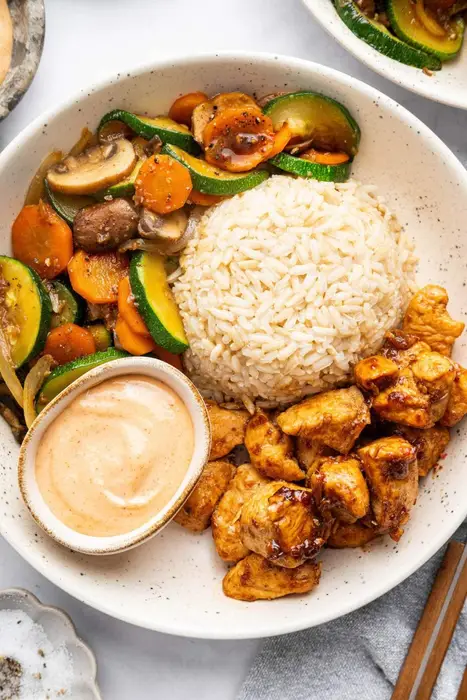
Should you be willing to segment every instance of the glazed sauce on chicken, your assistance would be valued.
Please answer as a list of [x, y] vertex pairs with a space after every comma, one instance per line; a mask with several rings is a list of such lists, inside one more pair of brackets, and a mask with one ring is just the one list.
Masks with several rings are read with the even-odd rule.
[[189, 466], [194, 448], [194, 430], [189, 412], [180, 397], [167, 385], [157, 380], [139, 375], [125, 375], [107, 380], [76, 397], [49, 426], [41, 439], [36, 458], [36, 479], [43, 498], [57, 518], [73, 530], [90, 536], [109, 536], [127, 533], [146, 523], [166, 506], [181, 484]]
[[7, 1], [8, 0], [0, 0], [0, 84], [3, 82], [10, 67], [12, 55], [13, 39], [13, 34], [12, 23]]

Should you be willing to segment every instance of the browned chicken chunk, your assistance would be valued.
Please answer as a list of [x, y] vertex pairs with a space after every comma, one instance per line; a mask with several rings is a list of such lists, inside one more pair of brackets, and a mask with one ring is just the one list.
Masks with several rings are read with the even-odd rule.
[[407, 367], [401, 370], [398, 377], [392, 385], [384, 390], [374, 398], [372, 408], [382, 419], [414, 427], [425, 428], [433, 426], [441, 417], [445, 411], [455, 376], [455, 367], [451, 360], [436, 352], [421, 352], [416, 359]]
[[312, 562], [307, 562], [293, 569], [288, 569], [276, 566], [261, 556], [253, 553], [236, 564], [225, 576], [223, 582], [223, 592], [229, 597], [243, 601], [270, 600], [292, 594], [308, 593], [319, 583], [321, 571], [321, 564]]
[[273, 481], [259, 488], [243, 507], [241, 517], [241, 536], [243, 544], [250, 550], [260, 554], [277, 565], [294, 569], [308, 559], [314, 557], [323, 545], [329, 533], [329, 529], [315, 507], [311, 490], [281, 481]]
[[398, 329], [386, 332], [385, 341], [381, 350], [381, 354], [385, 357], [392, 360], [401, 369], [408, 367], [418, 356], [421, 352], [429, 352], [432, 348], [425, 342], [421, 341], [415, 336]]
[[345, 523], [339, 522], [327, 541], [327, 545], [332, 548], [354, 548], [363, 546], [379, 536], [377, 532], [373, 528], [367, 527], [359, 522], [351, 523]]
[[245, 445], [249, 453], [252, 464], [264, 475], [273, 479], [281, 479], [287, 481], [299, 481], [305, 479], [305, 474], [293, 456], [293, 444], [292, 439], [278, 428], [264, 411], [258, 410], [248, 423], [245, 436]]
[[455, 340], [460, 336], [466, 324], [454, 320], [447, 311], [448, 297], [446, 290], [442, 287], [437, 285], [427, 285], [417, 292], [410, 302], [403, 320], [402, 326], [404, 331], [417, 335], [420, 339], [427, 342], [431, 349], [444, 355], [450, 357]]
[[201, 532], [209, 526], [214, 509], [227, 488], [233, 476], [235, 469], [228, 461], [214, 461], [207, 464], [194, 490], [174, 519], [178, 523], [184, 527], [194, 532]]
[[361, 388], [374, 394], [378, 394], [380, 390], [384, 389], [389, 385], [397, 378], [399, 371], [397, 364], [392, 360], [381, 355], [375, 355], [364, 359], [357, 363], [354, 370], [355, 381]]
[[435, 466], [450, 440], [449, 429], [438, 425], [422, 430], [401, 425], [396, 428], [395, 433], [401, 436], [413, 445], [416, 450], [419, 477], [423, 477], [427, 475], [431, 469]]
[[369, 511], [370, 499], [368, 487], [361, 471], [359, 459], [349, 456], [323, 458], [317, 471], [312, 471], [307, 480], [307, 486], [312, 489], [319, 510], [324, 513], [329, 512], [335, 518], [348, 523], [352, 523], [366, 515]]
[[401, 527], [408, 521], [410, 511], [416, 501], [418, 488], [418, 472], [416, 454], [416, 449], [406, 439], [396, 436], [379, 439], [359, 449], [358, 454], [361, 460], [363, 469], [369, 482], [371, 503], [374, 516], [379, 532], [388, 532], [393, 539], [398, 540], [402, 534]]
[[279, 425], [285, 433], [318, 441], [344, 454], [350, 451], [364, 427], [370, 423], [370, 411], [360, 390], [356, 386], [347, 388], [328, 391], [315, 395], [288, 409], [279, 415], [277, 420]]
[[336, 451], [321, 443], [304, 437], [299, 437], [296, 442], [296, 452], [299, 463], [304, 469], [308, 476], [319, 467], [322, 457], [333, 456], [337, 455]]
[[243, 544], [240, 535], [240, 518], [243, 505], [259, 487], [269, 482], [250, 463], [238, 467], [234, 476], [227, 489], [214, 511], [212, 518], [212, 532], [215, 545], [218, 555], [226, 562], [236, 562], [243, 558], [249, 553], [249, 549]]
[[246, 410], [231, 409], [226, 409], [219, 406], [214, 402], [210, 401], [206, 401], [208, 411], [211, 424], [212, 438], [210, 460], [215, 460], [225, 456], [235, 447], [244, 442], [246, 426], [250, 416]]
[[458, 423], [467, 413], [467, 370], [459, 365], [456, 365], [456, 375], [448, 401], [445, 413], [441, 419], [442, 425], [452, 427]]

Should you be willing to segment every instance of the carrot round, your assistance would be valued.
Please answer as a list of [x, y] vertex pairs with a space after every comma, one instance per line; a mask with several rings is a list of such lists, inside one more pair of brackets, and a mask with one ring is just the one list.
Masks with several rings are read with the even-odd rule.
[[120, 315], [133, 332], [146, 337], [150, 337], [150, 333], [147, 327], [137, 309], [130, 285], [129, 278], [128, 276], [120, 280], [118, 291], [118, 310]]
[[96, 352], [96, 345], [93, 335], [86, 329], [72, 323], [67, 323], [51, 330], [47, 337], [43, 353], [51, 355], [58, 364], [64, 364], [84, 356], [92, 354]]
[[95, 304], [114, 303], [118, 301], [118, 287], [121, 279], [128, 275], [128, 258], [123, 254], [112, 252], [97, 254], [91, 254], [79, 249], [71, 259], [68, 265], [68, 272], [71, 284], [74, 290], [88, 301]]
[[65, 221], [61, 219], [49, 205], [41, 200], [38, 204], [27, 205], [21, 210], [12, 226], [12, 245], [14, 257], [27, 264], [35, 270], [42, 278], [53, 279], [65, 270], [69, 261], [73, 254], [73, 238], [71, 229]]
[[144, 355], [152, 351], [156, 348], [156, 345], [151, 337], [149, 338], [134, 332], [121, 315], [119, 315], [116, 324], [115, 329], [120, 345], [128, 352], [133, 355]]
[[245, 172], [252, 169], [264, 160], [268, 158], [274, 147], [275, 137], [271, 119], [265, 115], [256, 107], [235, 107], [224, 109], [206, 125], [203, 134], [206, 162], [232, 172]]
[[190, 194], [189, 199], [192, 203], [197, 205], [209, 207], [222, 201], [230, 197], [226, 196], [206, 194], [193, 189]]
[[189, 171], [180, 163], [169, 156], [156, 154], [145, 161], [139, 171], [135, 184], [135, 200], [137, 204], [141, 204], [158, 214], [166, 214], [181, 208], [186, 202], [192, 189], [191, 177]]
[[312, 148], [299, 155], [301, 158], [324, 165], [339, 165], [347, 162], [351, 159], [348, 154], [344, 152], [330, 152], [320, 151]]
[[268, 158], [269, 159], [278, 154], [282, 152], [289, 141], [292, 135], [291, 130], [286, 121], [275, 135], [274, 140], [274, 144], [271, 152], [269, 153]]
[[204, 92], [192, 92], [184, 95], [174, 101], [169, 111], [168, 116], [176, 122], [184, 124], [189, 127], [191, 126], [192, 113], [197, 106], [209, 100], [209, 98]]

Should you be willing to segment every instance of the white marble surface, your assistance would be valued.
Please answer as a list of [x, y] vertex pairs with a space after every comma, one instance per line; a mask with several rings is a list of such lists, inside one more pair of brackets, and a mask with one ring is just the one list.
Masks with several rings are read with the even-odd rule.
[[[431, 103], [394, 86], [362, 66], [329, 38], [311, 19], [300, 0], [141, 0], [46, 0], [47, 28], [43, 58], [35, 80], [26, 96], [10, 117], [0, 124], [0, 149], [37, 115], [93, 81], [162, 56], [223, 49], [252, 50], [289, 54], [323, 63], [351, 74], [389, 94], [421, 118], [467, 163], [467, 113]], [[105, 700], [146, 700], [150, 698], [169, 698], [179, 700], [194, 697], [200, 700], [233, 700], [246, 673], [258, 642], [215, 642], [181, 639], [153, 633], [120, 623], [81, 604], [50, 584], [32, 569], [0, 538], [0, 588], [15, 586], [28, 588], [44, 602], [62, 607], [73, 617], [80, 635], [92, 646], [98, 658], [100, 687]]]

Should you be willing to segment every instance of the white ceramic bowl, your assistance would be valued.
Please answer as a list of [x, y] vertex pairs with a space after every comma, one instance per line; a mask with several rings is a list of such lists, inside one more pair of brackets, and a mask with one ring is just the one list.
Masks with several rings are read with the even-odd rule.
[[370, 68], [396, 84], [434, 101], [467, 110], [467, 43], [465, 43], [459, 55], [455, 60], [444, 63], [441, 70], [427, 76], [421, 69], [405, 65], [385, 56], [357, 37], [344, 23], [336, 13], [332, 0], [302, 0], [316, 20], [335, 39], [352, 54]]
[[[0, 425], [0, 528], [5, 537], [32, 565], [63, 589], [100, 610], [137, 625], [179, 635], [215, 638], [251, 638], [285, 633], [323, 623], [358, 608], [389, 590], [421, 566], [451, 535], [467, 514], [466, 420], [455, 429], [441, 472], [423, 482], [416, 508], [399, 544], [385, 537], [365, 550], [324, 551], [322, 582], [312, 594], [269, 602], [243, 603], [224, 597], [221, 584], [226, 568], [215, 553], [210, 531], [195, 536], [172, 522], [159, 536], [128, 552], [110, 557], [81, 556], [58, 545], [37, 527], [24, 506], [18, 490], [16, 468], [18, 449], [6, 425]], [[115, 78], [85, 92], [32, 124], [0, 155], [0, 208], [3, 224], [0, 250], [9, 251], [10, 223], [21, 207], [29, 179], [44, 155], [54, 148], [67, 148], [86, 123], [93, 129], [104, 112], [117, 106], [154, 114], [165, 112], [175, 97], [187, 91], [248, 90], [260, 95], [282, 90], [310, 88], [327, 94], [345, 103], [362, 127], [361, 150], [354, 164], [354, 176], [379, 187], [415, 241], [421, 258], [419, 283], [436, 282], [447, 286], [451, 297], [450, 310], [455, 317], [466, 320], [465, 265], [467, 258], [465, 223], [467, 219], [467, 173], [452, 153], [425, 125], [391, 99], [355, 79], [322, 66], [293, 58], [256, 54], [223, 54], [159, 62], [134, 73]], [[466, 334], [456, 344], [455, 357], [467, 364]]]
[[[71, 697], [75, 700], [102, 700], [97, 684], [96, 676], [97, 670], [96, 661], [93, 653], [90, 649], [77, 635], [76, 630], [70, 617], [64, 612], [56, 607], [43, 605], [36, 596], [26, 590], [17, 588], [11, 588], [0, 591], [0, 610], [19, 610], [24, 612], [36, 623], [42, 626], [47, 636], [54, 648], [64, 645], [71, 659], [73, 666], [73, 681], [71, 689]], [[0, 647], [0, 657], [3, 652]]]
[[[191, 381], [181, 372], [167, 363], [148, 357], [131, 357], [117, 360], [98, 366], [72, 383], [45, 407], [34, 421], [21, 446], [18, 464], [19, 485], [24, 500], [37, 524], [59, 543], [81, 553], [100, 555], [121, 552], [141, 544], [162, 530], [177, 513], [194, 488], [208, 460], [211, 440], [209, 419], [204, 401]], [[108, 379], [128, 374], [139, 375], [156, 379], [168, 385], [182, 400], [189, 412], [193, 424], [195, 444], [192, 458], [183, 481], [172, 498], [163, 509], [143, 525], [136, 529], [120, 535], [101, 537], [87, 535], [74, 531], [58, 519], [46, 503], [37, 484], [35, 465], [37, 451], [44, 433], [61, 412], [79, 395]]]

